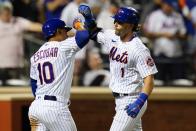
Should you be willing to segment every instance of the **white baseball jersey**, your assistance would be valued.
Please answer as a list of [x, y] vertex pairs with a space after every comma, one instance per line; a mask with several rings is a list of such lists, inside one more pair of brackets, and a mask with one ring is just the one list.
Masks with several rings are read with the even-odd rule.
[[[183, 35], [186, 33], [186, 28], [185, 28], [182, 16], [178, 13], [177, 12], [173, 12], [169, 15], [166, 15], [161, 9], [153, 12], [152, 12], [145, 22], [144, 27], [148, 32], [155, 33], [165, 33], [174, 35], [178, 33], [178, 34]], [[180, 40], [176, 38], [177, 39], [169, 39], [165, 37], [160, 37], [154, 40], [153, 48], [154, 54], [156, 56], [163, 54], [167, 56], [168, 57], [176, 57], [181, 56], [183, 52], [181, 47]]]
[[123, 42], [121, 41], [119, 36], [115, 35], [114, 30], [105, 30], [107, 31], [99, 32], [97, 36], [97, 41], [102, 44], [107, 48], [109, 52], [110, 66], [110, 73], [111, 77], [109, 86], [113, 92], [126, 94], [129, 93], [135, 93], [135, 95], [122, 97], [115, 99], [116, 109], [115, 107], [116, 112], [111, 126], [110, 131], [142, 131], [141, 120], [141, 118], [145, 111], [147, 106], [147, 102], [144, 104], [136, 118], [131, 118], [133, 117], [128, 116], [125, 110], [125, 107], [131, 103], [132, 103], [137, 99], [138, 95], [141, 90], [143, 86], [143, 78], [144, 78], [149, 75], [154, 74], [158, 71], [157, 70], [153, 60], [150, 55], [150, 54], [149, 50], [145, 47], [139, 38], [135, 36], [128, 42]]
[[[76, 126], [68, 107], [68, 103], [70, 95], [70, 91], [73, 73], [74, 63], [74, 57], [79, 48], [76, 43], [74, 37], [72, 37], [60, 42], [55, 41], [47, 42], [31, 57], [31, 65], [30, 78], [37, 80], [36, 98], [32, 103], [29, 109], [29, 116], [31, 127], [36, 131], [77, 131]], [[56, 99], [46, 99], [47, 96], [54, 98]]]
[[74, 64], [74, 57], [79, 48], [76, 43], [74, 37], [65, 40], [61, 42], [51, 41], [53, 42], [46, 42], [31, 58], [31, 66], [30, 77], [36, 80], [37, 80], [37, 86], [36, 95], [46, 95], [62, 96], [66, 98], [67, 99], [69, 99], [70, 93], [70, 89], [72, 80]]
[[104, 45], [105, 45], [109, 52], [110, 62], [110, 70], [111, 76], [110, 83], [109, 87], [111, 88], [113, 92], [122, 93], [127, 93], [140, 92], [143, 85], [143, 78], [144, 78], [149, 75], [154, 74], [158, 71], [157, 70], [152, 58], [151, 59], [150, 53], [148, 49], [141, 41], [138, 37], [134, 37], [131, 41], [127, 42], [123, 42], [121, 41], [119, 36], [115, 35], [114, 30], [107, 30], [103, 32], [99, 32], [97, 36], [98, 42]]

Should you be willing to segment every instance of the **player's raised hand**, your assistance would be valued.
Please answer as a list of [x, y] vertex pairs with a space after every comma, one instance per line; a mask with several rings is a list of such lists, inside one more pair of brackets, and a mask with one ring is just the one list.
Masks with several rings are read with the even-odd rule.
[[89, 6], [84, 4], [81, 4], [78, 9], [79, 13], [81, 13], [85, 18], [86, 19], [92, 19], [93, 17], [91, 10]]
[[96, 29], [96, 23], [90, 8], [89, 6], [85, 4], [81, 4], [78, 9], [79, 13], [81, 13], [84, 17], [85, 19], [84, 26], [87, 30], [91, 30], [92, 31], [95, 27]]
[[84, 24], [80, 18], [75, 18], [73, 22], [73, 28], [77, 30], [84, 30]]
[[130, 104], [125, 107], [125, 109], [128, 115], [132, 117], [133, 118], [137, 117], [138, 114], [140, 110], [146, 101], [148, 97], [149, 96], [144, 93], [141, 93], [138, 98], [135, 102]]

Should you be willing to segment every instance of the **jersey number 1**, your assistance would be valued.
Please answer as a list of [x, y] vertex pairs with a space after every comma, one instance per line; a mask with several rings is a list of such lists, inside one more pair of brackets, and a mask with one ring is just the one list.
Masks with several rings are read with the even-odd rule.
[[124, 77], [124, 72], [125, 72], [123, 67], [122, 69], [121, 67], [121, 77]]
[[46, 84], [49, 84], [53, 82], [54, 80], [53, 66], [52, 65], [50, 62], [44, 62], [42, 65], [39, 63], [37, 68], [39, 72], [39, 77], [41, 85], [43, 84], [43, 80]]

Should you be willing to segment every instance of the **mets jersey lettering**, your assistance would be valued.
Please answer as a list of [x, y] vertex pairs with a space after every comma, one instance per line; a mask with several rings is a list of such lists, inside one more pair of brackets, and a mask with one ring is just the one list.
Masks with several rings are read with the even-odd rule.
[[128, 57], [127, 59], [128, 56], [127, 51], [126, 51], [121, 54], [116, 54], [117, 48], [116, 47], [112, 47], [111, 51], [110, 49], [110, 54], [109, 55], [110, 59], [114, 60], [121, 63], [127, 64], [128, 60], [127, 61]]
[[34, 62], [38, 61], [38, 60], [50, 57], [57, 57], [58, 49], [58, 47], [52, 47], [54, 48], [50, 48], [42, 50], [41, 50], [37, 52], [33, 55], [34, 59]]
[[151, 57], [150, 52], [146, 46], [145, 48], [145, 46], [138, 37], [134, 37], [133, 39], [128, 42], [122, 42], [118, 36], [111, 30], [105, 30], [107, 31], [100, 32], [98, 33], [97, 38], [98, 42], [105, 46], [108, 50], [109, 51], [110, 65], [110, 70], [111, 76], [110, 83], [109, 87], [111, 88], [113, 92], [123, 93], [140, 92], [143, 85], [143, 78], [144, 78], [149, 75], [154, 74], [158, 71], [157, 70], [153, 60]]
[[[154, 39], [153, 46], [153, 52], [155, 56], [159, 56], [159, 55], [163, 54], [168, 57], [177, 57], [182, 56], [183, 52], [182, 49], [180, 40], [176, 36], [176, 34], [183, 35], [186, 33], [186, 30], [184, 22], [182, 17], [179, 13], [175, 12], [173, 12], [169, 15], [165, 14], [160, 8], [159, 10], [153, 11], [147, 18], [147, 19], [144, 24], [144, 28], [147, 32], [151, 33], [155, 33], [168, 34], [175, 37], [171, 39], [164, 36], [161, 36]], [[159, 18], [158, 20], [156, 19]]]
[[31, 68], [30, 77], [33, 79], [37, 80], [37, 84], [36, 95], [46, 95], [62, 96], [67, 99], [69, 99], [70, 93], [71, 83], [73, 74], [74, 60], [76, 52], [80, 49], [77, 45], [74, 37], [65, 40], [61, 42], [54, 41], [50, 42], [46, 42], [31, 58]]

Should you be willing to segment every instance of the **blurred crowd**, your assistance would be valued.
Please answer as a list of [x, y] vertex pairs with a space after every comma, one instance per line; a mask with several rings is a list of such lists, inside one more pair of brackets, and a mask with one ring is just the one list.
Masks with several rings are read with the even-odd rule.
[[[141, 31], [138, 33], [146, 46], [150, 48], [159, 72], [155, 77], [155, 86], [192, 86], [196, 85], [196, 0], [0, 0], [0, 64], [0, 85], [5, 86], [25, 86], [29, 84], [28, 80], [29, 68], [29, 59], [36, 49], [34, 48], [39, 48], [44, 42], [45, 40], [42, 35], [41, 30], [42, 23], [47, 20], [53, 18], [59, 18], [65, 21], [68, 26], [72, 26], [74, 20], [77, 18], [84, 22], [84, 18], [78, 12], [78, 6], [82, 3], [86, 3], [90, 5], [98, 26], [104, 29], [114, 29], [112, 16], [116, 13], [121, 6], [131, 6], [137, 9], [140, 13], [140, 17]], [[90, 41], [88, 45], [77, 54], [75, 64], [73, 82], [73, 86], [108, 86], [110, 78], [108, 52], [101, 45]], [[70, 36], [74, 36], [76, 31], [73, 28], [69, 33]]]

